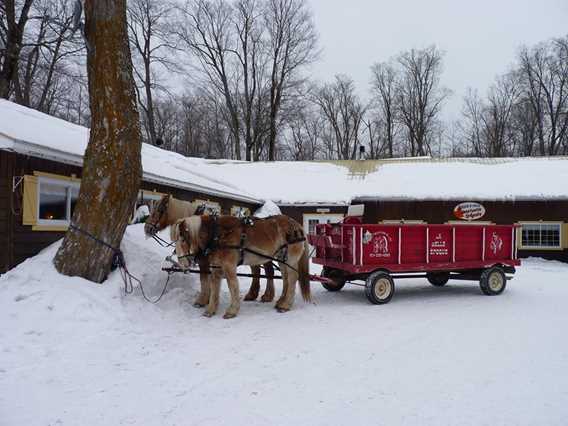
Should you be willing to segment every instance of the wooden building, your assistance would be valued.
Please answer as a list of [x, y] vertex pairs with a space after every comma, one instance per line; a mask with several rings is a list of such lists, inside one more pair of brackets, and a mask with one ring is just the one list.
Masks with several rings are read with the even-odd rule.
[[[89, 130], [0, 99], [0, 273], [5, 272], [62, 237], [68, 226], [78, 193], [82, 171], [82, 156], [88, 140]], [[144, 175], [137, 204], [151, 204], [164, 194], [169, 193], [180, 199], [206, 205], [224, 214], [249, 213], [261, 206], [262, 201], [241, 191], [230, 187], [217, 180], [210, 180], [190, 173], [172, 172], [167, 177], [155, 172], [151, 169], [165, 160], [174, 171], [184, 161], [183, 157], [153, 147], [145, 146], [143, 152]]]
[[[142, 145], [143, 179], [137, 204], [150, 204], [167, 192], [180, 199], [207, 204], [224, 214], [251, 213], [269, 199], [277, 204], [283, 213], [303, 224], [307, 233], [317, 224], [341, 221], [350, 204], [365, 204], [365, 222], [447, 223], [517, 223], [521, 227], [517, 243], [520, 256], [537, 256], [568, 261], [568, 167], [568, 158], [496, 159], [437, 159], [425, 158], [361, 161], [295, 162], [251, 163], [227, 160], [209, 160], [186, 157], [151, 146]], [[90, 130], [0, 99], [0, 273], [5, 272], [61, 237], [67, 228], [78, 192], [81, 177], [83, 156]], [[483, 214], [468, 222], [456, 216], [457, 207], [465, 202], [474, 203]]]

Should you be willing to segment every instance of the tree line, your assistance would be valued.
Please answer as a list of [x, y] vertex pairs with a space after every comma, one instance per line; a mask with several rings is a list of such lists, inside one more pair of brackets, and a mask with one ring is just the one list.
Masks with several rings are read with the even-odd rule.
[[[319, 60], [321, 52], [314, 18], [306, 0], [197, 0], [181, 1], [129, 0], [126, 13], [143, 137], [145, 141], [189, 156], [251, 160], [290, 159], [294, 160], [380, 158], [429, 155], [488, 156], [568, 155], [568, 36], [520, 49], [514, 66], [496, 79], [484, 97], [472, 89], [465, 96], [460, 119], [453, 123], [444, 122], [442, 110], [452, 91], [442, 85], [444, 53], [435, 46], [405, 51], [385, 61], [375, 63], [370, 70], [370, 83], [364, 100], [350, 75], [338, 75], [330, 82], [318, 82], [310, 78], [310, 66]], [[39, 110], [83, 125], [89, 123], [88, 94], [85, 69], [85, 42], [75, 11], [77, 3], [64, 0], [0, 0], [0, 96]]]

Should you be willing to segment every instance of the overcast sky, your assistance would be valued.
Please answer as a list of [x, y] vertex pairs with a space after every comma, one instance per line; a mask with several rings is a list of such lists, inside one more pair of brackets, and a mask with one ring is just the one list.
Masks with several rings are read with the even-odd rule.
[[331, 80], [335, 74], [342, 73], [349, 75], [354, 79], [361, 94], [366, 97], [370, 78], [370, 67], [374, 62], [387, 60], [401, 51], [435, 44], [445, 52], [443, 84], [454, 92], [446, 107], [445, 115], [448, 119], [459, 115], [463, 96], [467, 87], [477, 88], [483, 96], [498, 73], [504, 72], [514, 59], [521, 44], [533, 44], [550, 38], [568, 34], [568, 0], [388, 0], [309, 0], [313, 10], [323, 52], [322, 60], [313, 67], [314, 78], [321, 80]]

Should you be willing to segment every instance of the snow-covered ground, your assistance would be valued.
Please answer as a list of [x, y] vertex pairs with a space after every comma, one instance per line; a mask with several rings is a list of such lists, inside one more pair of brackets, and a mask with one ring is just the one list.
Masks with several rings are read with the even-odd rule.
[[[565, 425], [568, 418], [568, 265], [533, 259], [525, 261], [503, 296], [484, 297], [475, 283], [451, 282], [444, 288], [435, 288], [418, 279], [400, 282], [394, 298], [387, 306], [370, 306], [359, 287], [347, 288], [335, 295], [313, 285], [315, 304], [307, 305], [298, 297], [293, 311], [278, 315], [271, 305], [244, 301], [238, 319], [205, 318], [191, 304], [198, 285], [192, 277], [174, 277], [163, 300], [155, 306], [144, 301], [139, 292], [124, 297], [117, 273], [102, 286], [56, 274], [51, 264], [56, 244], [0, 278], [0, 425], [8, 425], [316, 425], [432, 425], [449, 424], [472, 425]], [[158, 294], [164, 281], [158, 266], [169, 251], [142, 237], [142, 225], [132, 225], [122, 243], [131, 271], [142, 278], [153, 297]], [[224, 288], [221, 311], [227, 306], [228, 294]], [[249, 282], [241, 281], [241, 293], [245, 292]]]

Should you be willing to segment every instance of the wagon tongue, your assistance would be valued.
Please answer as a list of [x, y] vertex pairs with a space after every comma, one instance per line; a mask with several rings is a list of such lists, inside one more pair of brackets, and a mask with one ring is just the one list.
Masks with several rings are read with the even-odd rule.
[[324, 283], [333, 284], [335, 283], [332, 279], [325, 277], [317, 275], [310, 275], [310, 280], [312, 281], [316, 281]]

